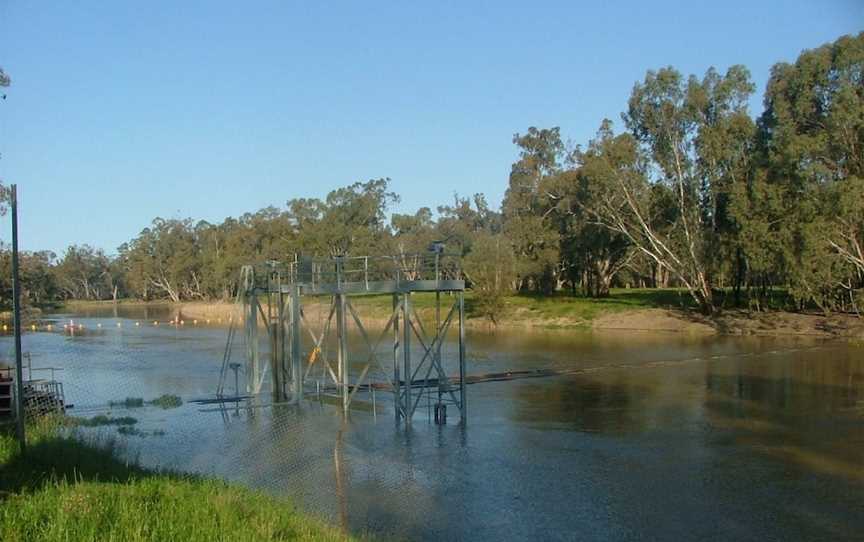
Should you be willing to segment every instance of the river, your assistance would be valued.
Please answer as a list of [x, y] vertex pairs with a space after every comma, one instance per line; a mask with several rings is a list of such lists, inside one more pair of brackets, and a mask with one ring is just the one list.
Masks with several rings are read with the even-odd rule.
[[[126, 453], [147, 465], [214, 475], [290, 497], [300, 506], [354, 532], [423, 540], [861, 540], [864, 523], [864, 346], [800, 338], [728, 337], [629, 332], [531, 331], [468, 332], [468, 374], [530, 369], [582, 370], [566, 376], [483, 383], [468, 386], [468, 424], [462, 428], [454, 411], [447, 426], [435, 426], [427, 409], [421, 406], [410, 430], [395, 427], [391, 401], [380, 393], [374, 412], [368, 403], [353, 410], [346, 421], [329, 402], [307, 401], [299, 407], [221, 408], [192, 401], [214, 394], [226, 336], [225, 328], [203, 322], [168, 325], [166, 309], [138, 308], [51, 315], [54, 329], [25, 334], [24, 345], [35, 367], [59, 367], [72, 415], [105, 414], [108, 401], [173, 394], [185, 400], [180, 408], [111, 408], [111, 415], [136, 417], [135, 434], [121, 436], [113, 426], [80, 431], [122, 441]], [[0, 352], [11, 353], [11, 337], [0, 337]], [[76, 331], [62, 329], [72, 319]]]

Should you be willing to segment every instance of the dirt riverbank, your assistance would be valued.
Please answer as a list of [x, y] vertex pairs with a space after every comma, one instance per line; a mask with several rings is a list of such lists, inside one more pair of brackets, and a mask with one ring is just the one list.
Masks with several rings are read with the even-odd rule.
[[772, 336], [795, 335], [829, 338], [838, 337], [864, 339], [864, 320], [855, 316], [838, 314], [826, 316], [822, 315], [793, 313], [776, 311], [757, 313], [742, 311], [725, 311], [716, 316], [709, 318], [697, 313], [660, 309], [643, 309], [603, 315], [592, 322], [592, 329], [636, 330], [738, 335], [759, 335]]

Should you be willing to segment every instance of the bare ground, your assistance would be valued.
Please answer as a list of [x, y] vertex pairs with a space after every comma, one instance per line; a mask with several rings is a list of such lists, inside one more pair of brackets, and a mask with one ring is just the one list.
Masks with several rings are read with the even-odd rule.
[[864, 339], [864, 319], [849, 315], [822, 315], [780, 312], [755, 313], [743, 311], [726, 311], [717, 316], [709, 318], [697, 313], [659, 309], [645, 309], [604, 315], [594, 320], [592, 328], [599, 329], [637, 330], [727, 334], [736, 335], [801, 335], [827, 338], [840, 337]]

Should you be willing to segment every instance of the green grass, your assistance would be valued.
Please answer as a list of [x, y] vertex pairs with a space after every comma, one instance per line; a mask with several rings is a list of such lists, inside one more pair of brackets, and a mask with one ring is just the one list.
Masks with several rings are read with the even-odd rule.
[[671, 289], [658, 290], [654, 289], [613, 289], [607, 298], [590, 298], [561, 292], [551, 295], [527, 295], [509, 296], [505, 298], [503, 311], [500, 320], [505, 321], [516, 321], [529, 319], [550, 320], [568, 320], [574, 322], [589, 323], [595, 319], [606, 314], [652, 308], [694, 309], [693, 300], [686, 291]]
[[[512, 295], [504, 298], [504, 306], [497, 320], [505, 324], [516, 324], [530, 321], [534, 323], [545, 321], [552, 325], [576, 326], [585, 325], [605, 314], [651, 308], [694, 309], [694, 302], [685, 289], [613, 289], [610, 296], [605, 298], [590, 298], [561, 291], [551, 295]], [[352, 303], [365, 315], [370, 313], [378, 317], [387, 318], [392, 310], [392, 298], [388, 296], [366, 296], [352, 299]], [[435, 298], [433, 293], [417, 293], [411, 296], [414, 307], [425, 317], [431, 317]], [[474, 292], [468, 291], [465, 296], [466, 315], [469, 320], [480, 320], [485, 318], [478, 309]], [[455, 298], [442, 294], [442, 318], [446, 317], [446, 313]]]
[[28, 447], [25, 454], [19, 453], [17, 444], [10, 434], [0, 434], [0, 539], [5, 542], [44, 541], [146, 541], [345, 540], [340, 533], [317, 520], [301, 514], [290, 502], [258, 492], [213, 480], [170, 473], [157, 473], [120, 459], [119, 451], [111, 441], [88, 443], [57, 433], [57, 422], [42, 422], [29, 428]]

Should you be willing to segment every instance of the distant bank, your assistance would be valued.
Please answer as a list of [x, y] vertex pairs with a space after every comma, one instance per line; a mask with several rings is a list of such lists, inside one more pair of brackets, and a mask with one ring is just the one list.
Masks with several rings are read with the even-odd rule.
[[[475, 329], [514, 328], [653, 331], [698, 334], [755, 335], [777, 336], [793, 335], [864, 340], [864, 318], [847, 314], [800, 313], [777, 310], [754, 311], [741, 309], [726, 309], [711, 317], [706, 317], [688, 305], [688, 297], [676, 291], [620, 290], [605, 298], [597, 299], [574, 296], [512, 296], [506, 298], [494, 325], [489, 318], [472, 310], [474, 305], [471, 293], [466, 296], [467, 327]], [[156, 303], [131, 300], [118, 301], [118, 307], [131, 307], [143, 305], [159, 305], [169, 308], [171, 314], [182, 319], [209, 320], [227, 325], [230, 318], [240, 316], [234, 303], [219, 301], [204, 301], [173, 303]], [[352, 302], [370, 324], [384, 325], [390, 316], [391, 299], [385, 296], [353, 298]], [[308, 319], [326, 318], [329, 307], [327, 298], [309, 299], [304, 307]], [[71, 311], [112, 307], [112, 301], [71, 301], [62, 309]], [[416, 294], [415, 306], [423, 317], [432, 318], [433, 299], [431, 295]]]

